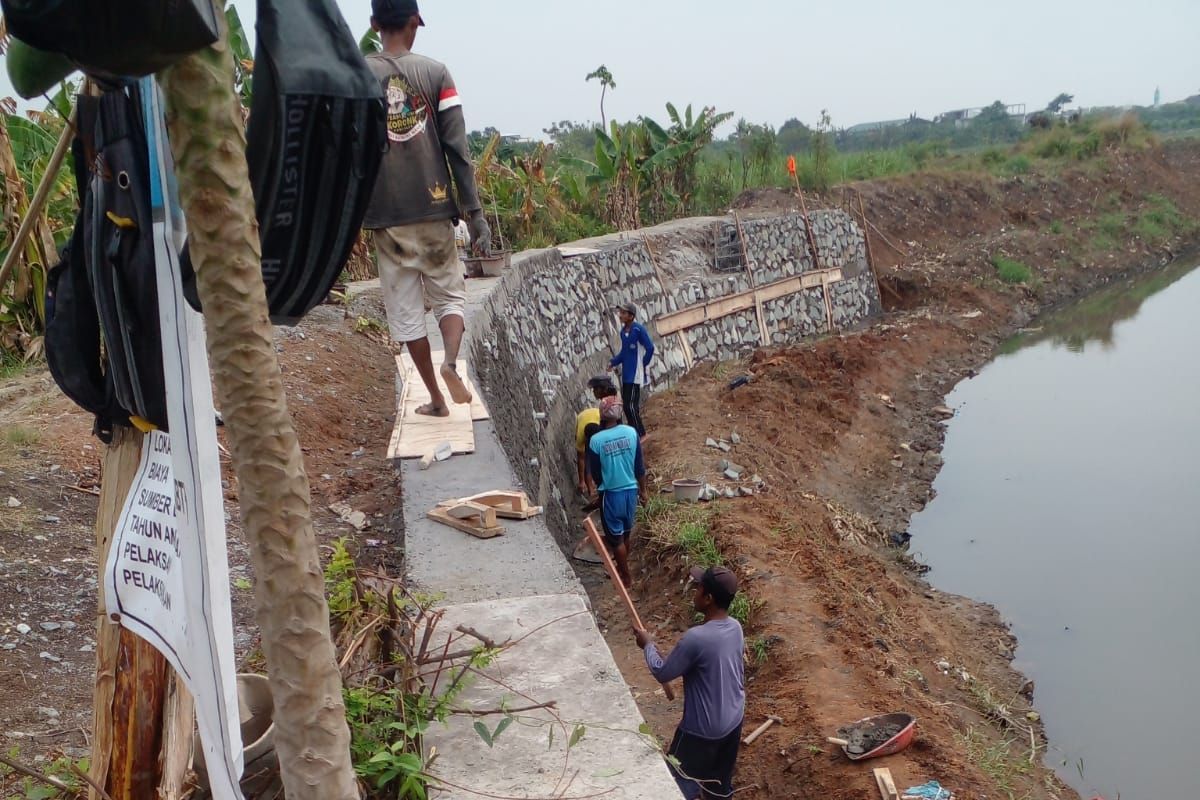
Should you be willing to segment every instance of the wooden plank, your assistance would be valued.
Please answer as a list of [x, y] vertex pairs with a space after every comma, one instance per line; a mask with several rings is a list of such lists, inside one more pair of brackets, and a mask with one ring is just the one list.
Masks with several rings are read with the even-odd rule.
[[843, 279], [842, 271], [839, 267], [833, 269], [806, 272], [799, 276], [793, 276], [750, 290], [726, 296], [685, 308], [658, 318], [655, 323], [658, 334], [664, 336], [753, 307], [756, 301], [763, 303], [807, 289], [820, 287], [828, 283], [835, 283]]
[[475, 502], [489, 506], [494, 509], [497, 516], [508, 519], [524, 520], [543, 513], [543, 507], [531, 505], [526, 494], [521, 491], [493, 490], [468, 497], [462, 498], [454, 502]]
[[829, 281], [823, 280], [821, 285], [823, 301], [826, 313], [827, 329], [829, 332], [833, 332], [834, 326], [832, 312], [832, 306], [829, 289]]
[[[665, 298], [667, 294], [665, 284], [657, 260], [646, 236], [642, 235], [641, 239], [652, 264], [660, 290]], [[678, 341], [684, 355], [686, 367], [690, 370], [694, 364], [694, 356], [689, 343], [685, 332], [681, 330], [677, 332], [678, 334]]]
[[[403, 429], [403, 422], [404, 412], [411, 383], [407, 378], [407, 373], [404, 369], [402, 360], [397, 355], [396, 362], [398, 371], [401, 381], [401, 392], [397, 402], [394, 427], [389, 442], [387, 456], [389, 460], [396, 459], [399, 451], [401, 434]], [[422, 468], [428, 468], [428, 463], [423, 459], [426, 454], [422, 454]], [[432, 461], [432, 448], [428, 448], [429, 461]]]
[[[449, 442], [454, 453], [462, 454], [475, 452], [473, 422], [478, 419], [488, 419], [488, 413], [469, 377], [466, 360], [459, 360], [458, 367], [473, 398], [471, 405], [450, 403], [450, 414], [446, 417], [432, 417], [415, 413], [416, 408], [429, 401], [429, 394], [408, 355], [404, 353], [395, 357], [404, 385], [388, 450], [388, 459], [421, 458], [444, 442]], [[434, 364], [441, 363], [441, 353], [434, 351], [433, 356]]]
[[497, 526], [496, 517], [496, 511], [493, 507], [478, 503], [467, 501], [459, 501], [448, 504], [440, 504], [439, 507], [449, 516], [461, 521], [466, 521], [484, 528], [493, 528]]
[[882, 800], [899, 800], [899, 795], [889, 768], [874, 768], [873, 774]]
[[[460, 356], [456, 364], [457, 370], [465, 386], [472, 393], [472, 399], [470, 405], [472, 421], [477, 421], [490, 419], [490, 415], [482, 399], [481, 395], [470, 376], [469, 364], [467, 358]], [[418, 395], [424, 396], [417, 405], [430, 401], [428, 392], [416, 371], [410, 356], [406, 349], [396, 357], [398, 370], [402, 378], [410, 374], [414, 375], [416, 379], [413, 391]], [[431, 354], [431, 359], [435, 366], [435, 372], [439, 369], [445, 355], [441, 350], [433, 350]], [[438, 379], [444, 395], [449, 399], [449, 393], [442, 382], [438, 372]]]
[[743, 261], [753, 295], [754, 305], [760, 337], [761, 346], [767, 346], [770, 342], [763, 312], [763, 301], [757, 289], [757, 282], [753, 270], [753, 266], [748, 254], [744, 229], [739, 215], [735, 211], [733, 215], [738, 233], [739, 243], [742, 253]]
[[439, 506], [427, 512], [427, 518], [482, 539], [488, 539], [505, 534], [505, 528], [499, 525], [487, 528], [474, 524], [468, 520], [459, 520], [446, 513], [444, 508]]

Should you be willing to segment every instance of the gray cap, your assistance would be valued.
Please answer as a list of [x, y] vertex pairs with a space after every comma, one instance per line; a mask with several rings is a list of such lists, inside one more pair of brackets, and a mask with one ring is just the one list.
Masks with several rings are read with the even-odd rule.
[[626, 302], [616, 306], [616, 310], [621, 311], [625, 311], [636, 318], [638, 315], [638, 306], [632, 302]]

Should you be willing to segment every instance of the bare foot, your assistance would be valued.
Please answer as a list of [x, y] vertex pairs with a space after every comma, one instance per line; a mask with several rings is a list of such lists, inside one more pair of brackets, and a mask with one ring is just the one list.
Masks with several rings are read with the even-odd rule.
[[450, 413], [449, 409], [443, 405], [436, 405], [433, 403], [427, 403], [415, 408], [414, 413], [421, 415], [437, 417], [447, 417]]
[[466, 404], [472, 402], [472, 394], [466, 387], [464, 383], [457, 373], [454, 367], [444, 363], [440, 369], [441, 376], [444, 381], [453, 401], [458, 404]]

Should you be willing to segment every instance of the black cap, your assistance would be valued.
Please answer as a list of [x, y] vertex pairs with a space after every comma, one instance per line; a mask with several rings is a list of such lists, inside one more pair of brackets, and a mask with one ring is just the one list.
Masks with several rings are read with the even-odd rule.
[[372, 0], [372, 16], [382, 27], [400, 27], [407, 23], [410, 17], [417, 16], [420, 25], [424, 26], [416, 0]]
[[720, 566], [714, 566], [706, 570], [700, 567], [695, 567], [690, 570], [691, 579], [703, 586], [709, 594], [719, 601], [731, 601], [738, 591], [738, 581], [736, 575], [726, 567]]

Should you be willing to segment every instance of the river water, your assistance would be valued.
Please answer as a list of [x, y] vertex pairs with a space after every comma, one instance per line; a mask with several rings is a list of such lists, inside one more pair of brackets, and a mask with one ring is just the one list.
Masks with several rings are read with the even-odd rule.
[[948, 426], [944, 466], [935, 483], [936, 499], [911, 522], [913, 552], [932, 567], [930, 581], [941, 589], [993, 603], [1010, 622], [1020, 642], [1015, 665], [1036, 681], [1035, 705], [1045, 718], [1051, 749], [1045, 760], [1084, 795], [1126, 800], [1183, 800], [1200, 796], [1200, 694], [1200, 352], [1200, 270], [1181, 263], [1151, 277], [1109, 288], [1077, 305], [1033, 323], [1040, 328], [1012, 339], [976, 378], [961, 383], [946, 400], [958, 412]]

